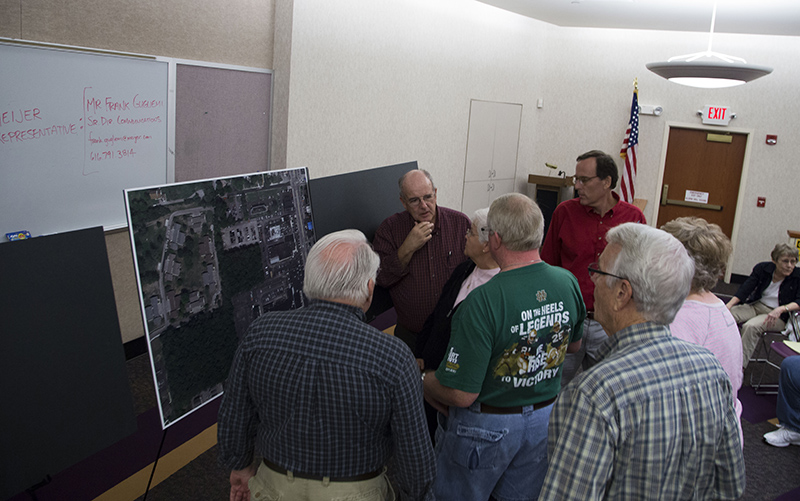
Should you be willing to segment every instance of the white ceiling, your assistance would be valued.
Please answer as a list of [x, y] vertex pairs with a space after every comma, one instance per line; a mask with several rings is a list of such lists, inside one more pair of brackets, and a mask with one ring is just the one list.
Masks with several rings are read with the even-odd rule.
[[731, 33], [800, 36], [800, 0], [667, 0], [477, 0], [484, 3], [562, 27], [587, 27], [709, 32], [714, 4], [718, 4], [714, 33]]

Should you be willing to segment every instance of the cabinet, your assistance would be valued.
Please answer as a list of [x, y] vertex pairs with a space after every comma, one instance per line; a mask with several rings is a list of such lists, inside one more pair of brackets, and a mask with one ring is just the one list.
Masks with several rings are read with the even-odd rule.
[[522, 109], [522, 104], [505, 103], [471, 100], [461, 210], [470, 217], [475, 210], [489, 206], [494, 199], [503, 194], [515, 191], [516, 172]]

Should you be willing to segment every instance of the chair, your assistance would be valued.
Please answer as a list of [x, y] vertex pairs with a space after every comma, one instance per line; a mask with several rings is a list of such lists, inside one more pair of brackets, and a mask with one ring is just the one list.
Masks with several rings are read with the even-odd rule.
[[[797, 341], [800, 334], [800, 312], [793, 312], [790, 317], [783, 331], [766, 331], [762, 334], [759, 344], [765, 354], [763, 358], [751, 358], [749, 362], [761, 364], [761, 370], [758, 375], [758, 379], [756, 383], [756, 369], [752, 370], [750, 376], [750, 384], [754, 391], [758, 395], [777, 394], [778, 383], [764, 383], [764, 376], [768, 368], [771, 367], [780, 371], [780, 364], [784, 358], [798, 354], [784, 343], [785, 340]], [[783, 339], [769, 341], [769, 339], [778, 336]], [[778, 358], [776, 361], [771, 360], [774, 353]]]

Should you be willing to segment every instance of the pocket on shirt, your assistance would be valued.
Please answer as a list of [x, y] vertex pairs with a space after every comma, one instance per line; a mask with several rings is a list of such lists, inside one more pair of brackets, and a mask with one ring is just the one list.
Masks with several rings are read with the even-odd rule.
[[501, 447], [502, 441], [506, 434], [506, 430], [493, 430], [481, 427], [458, 424], [455, 433], [455, 440], [451, 440], [450, 449], [447, 453], [456, 463], [470, 470], [477, 470], [494, 468], [495, 460]]

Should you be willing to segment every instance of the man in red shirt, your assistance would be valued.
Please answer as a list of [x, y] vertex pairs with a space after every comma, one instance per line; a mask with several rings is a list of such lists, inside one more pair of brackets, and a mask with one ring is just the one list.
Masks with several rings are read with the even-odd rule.
[[554, 211], [541, 252], [542, 259], [549, 264], [562, 267], [573, 273], [578, 280], [587, 311], [587, 319], [584, 325], [583, 343], [579, 352], [568, 354], [562, 368], [562, 388], [572, 379], [581, 367], [585, 369], [595, 364], [597, 351], [607, 337], [605, 331], [594, 319], [594, 284], [589, 275], [588, 266], [596, 262], [606, 246], [605, 235], [609, 229], [627, 222], [647, 223], [643, 214], [636, 206], [621, 200], [613, 190], [616, 186], [619, 177], [616, 163], [610, 155], [598, 150], [593, 150], [578, 156], [577, 161], [575, 179], [576, 198], [562, 202]]

